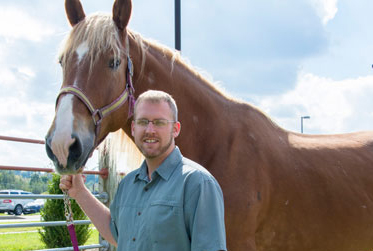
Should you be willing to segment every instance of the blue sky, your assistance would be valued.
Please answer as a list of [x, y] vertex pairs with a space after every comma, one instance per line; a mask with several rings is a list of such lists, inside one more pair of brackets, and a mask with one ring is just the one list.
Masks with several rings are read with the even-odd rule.
[[[373, 68], [373, 34], [370, 21], [373, 8], [373, 2], [369, 0], [348, 1], [344, 0], [236, 0], [226, 1], [188, 0], [182, 1], [182, 55], [195, 67], [202, 70], [206, 76], [232, 96], [255, 105], [268, 114], [276, 122], [285, 129], [300, 132], [300, 116], [310, 115], [311, 119], [304, 121], [304, 132], [312, 134], [344, 133], [372, 129], [373, 113]], [[63, 0], [24, 0], [10, 1], [0, 0], [0, 102], [1, 108], [0, 135], [43, 139], [53, 118], [55, 99], [61, 84], [61, 71], [56, 59], [57, 50], [61, 41], [70, 28], [65, 15]], [[145, 37], [154, 39], [170, 47], [174, 47], [174, 0], [162, 0], [156, 1], [134, 0], [130, 28], [140, 33]], [[0, 165], [48, 166], [48, 162], [43, 146], [4, 142], [0, 141]], [[111, 12], [113, 0], [83, 0], [83, 5], [87, 14], [98, 11]]]

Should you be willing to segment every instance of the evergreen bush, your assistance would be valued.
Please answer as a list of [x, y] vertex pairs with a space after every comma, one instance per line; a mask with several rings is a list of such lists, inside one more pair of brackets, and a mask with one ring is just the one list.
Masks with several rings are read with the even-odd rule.
[[[68, 247], [72, 246], [70, 236], [68, 231], [67, 226], [53, 226], [51, 227], [42, 227], [43, 231], [39, 231], [41, 239], [45, 244], [47, 248], [53, 248]], [[64, 221], [66, 220], [64, 208], [64, 203], [62, 199], [47, 199], [41, 212], [41, 221]], [[79, 245], [83, 245], [88, 239], [92, 231], [89, 229], [89, 225], [75, 225], [75, 229]], [[48, 190], [49, 194], [62, 194], [60, 187], [59, 189], [60, 176], [54, 173], [52, 179], [49, 183]], [[71, 200], [71, 207], [73, 212], [73, 216], [74, 220], [87, 220], [88, 218], [75, 201], [76, 200]]]

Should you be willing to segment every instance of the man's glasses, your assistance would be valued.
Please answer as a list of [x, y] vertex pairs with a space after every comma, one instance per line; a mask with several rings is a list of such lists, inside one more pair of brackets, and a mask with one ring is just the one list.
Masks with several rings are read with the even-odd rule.
[[159, 128], [165, 127], [168, 123], [174, 123], [177, 121], [172, 121], [165, 119], [156, 119], [152, 120], [144, 119], [136, 119], [135, 121], [134, 119], [135, 125], [142, 127], [147, 127], [150, 123], [154, 124], [152, 125]]

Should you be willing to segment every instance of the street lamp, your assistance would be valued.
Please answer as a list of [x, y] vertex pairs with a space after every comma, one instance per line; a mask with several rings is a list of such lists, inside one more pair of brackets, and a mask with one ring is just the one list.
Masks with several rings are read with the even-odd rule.
[[303, 119], [310, 119], [310, 116], [301, 116], [301, 133], [303, 133]]

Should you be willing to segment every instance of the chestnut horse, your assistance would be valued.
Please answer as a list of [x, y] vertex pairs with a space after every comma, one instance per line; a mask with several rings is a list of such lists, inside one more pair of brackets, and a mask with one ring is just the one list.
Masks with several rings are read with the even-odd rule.
[[163, 90], [171, 94], [178, 103], [182, 132], [176, 142], [183, 154], [205, 166], [218, 180], [224, 193], [228, 251], [301, 251], [305, 250], [320, 251], [367, 251], [373, 249], [373, 132], [365, 132], [337, 135], [306, 135], [290, 132], [281, 128], [259, 110], [248, 104], [228, 97], [220, 91], [189, 66], [183, 62], [178, 53], [143, 38], [138, 34], [127, 29], [132, 7], [131, 0], [116, 0], [113, 7], [113, 16], [98, 14], [86, 16], [79, 0], [66, 0], [65, 5], [68, 19], [73, 28], [66, 41], [60, 57], [63, 70], [62, 88], [57, 100], [56, 115], [46, 138], [47, 153], [60, 173], [77, 173], [87, 160], [93, 150], [108, 134], [121, 128], [130, 137], [131, 116], [133, 100], [140, 94], [149, 89]]

